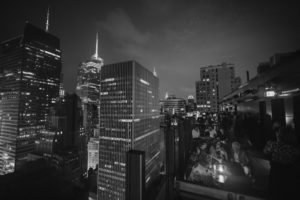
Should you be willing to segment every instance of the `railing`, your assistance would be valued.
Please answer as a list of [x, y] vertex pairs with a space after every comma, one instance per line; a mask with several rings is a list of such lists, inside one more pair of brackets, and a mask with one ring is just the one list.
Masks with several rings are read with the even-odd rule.
[[228, 200], [265, 200], [262, 198], [260, 198], [232, 192], [222, 190], [209, 187], [207, 187], [199, 185], [182, 181], [176, 181], [175, 183], [175, 187], [179, 194], [180, 196], [180, 193], [185, 192], [192, 194], [195, 198], [195, 199], [199, 199], [199, 196], [206, 197], [211, 198], [209, 199]]

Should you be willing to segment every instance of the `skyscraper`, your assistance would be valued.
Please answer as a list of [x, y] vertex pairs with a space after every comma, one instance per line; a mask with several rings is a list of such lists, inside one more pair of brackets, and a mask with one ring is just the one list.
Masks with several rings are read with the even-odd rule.
[[103, 59], [99, 57], [98, 52], [98, 33], [96, 36], [96, 43], [95, 54], [91, 58], [86, 61], [81, 63], [78, 70], [77, 82], [76, 93], [80, 98], [82, 102], [83, 118], [83, 124], [84, 134], [89, 135], [87, 136], [92, 136], [94, 131], [99, 123], [99, 112], [100, 106], [99, 102], [100, 96], [100, 70], [103, 65]]
[[61, 67], [61, 59], [60, 42], [57, 37], [26, 22], [23, 35], [7, 40], [1, 43], [0, 69], [0, 125], [0, 174], [4, 174], [12, 172], [21, 165], [23, 158], [30, 152], [34, 150], [34, 145], [35, 139], [39, 132], [44, 126], [46, 118], [49, 114], [49, 110], [51, 106], [55, 101], [59, 94], [59, 90]]
[[68, 151], [76, 149], [78, 151], [82, 150], [81, 144], [81, 140], [84, 139], [80, 133], [80, 128], [82, 125], [82, 118], [81, 101], [79, 97], [75, 94], [67, 94], [66, 95], [57, 99], [55, 104], [51, 107], [49, 116], [47, 117], [45, 127], [41, 130], [41, 134], [37, 138], [35, 147], [38, 153], [57, 153], [63, 151]]
[[125, 188], [126, 152], [132, 149], [145, 151], [145, 164], [146, 168], [145, 172], [146, 186], [158, 176], [162, 162], [161, 158], [160, 143], [163, 142], [163, 135], [160, 131], [159, 98], [159, 80], [157, 76], [139, 64], [135, 61], [126, 61], [126, 62], [104, 65], [101, 70], [100, 121], [98, 185], [98, 200], [114, 199], [125, 200]]
[[223, 64], [218, 65], [203, 67], [200, 70], [200, 81], [196, 81], [196, 89], [197, 105], [200, 111], [206, 111], [217, 112], [219, 109], [219, 100], [227, 94], [228, 94], [238, 87], [239, 81], [241, 79], [237, 78], [235, 80], [235, 70], [233, 64], [225, 63], [221, 63]]

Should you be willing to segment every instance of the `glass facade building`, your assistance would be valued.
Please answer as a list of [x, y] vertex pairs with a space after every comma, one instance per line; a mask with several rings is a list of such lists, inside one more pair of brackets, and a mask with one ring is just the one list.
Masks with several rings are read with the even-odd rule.
[[49, 114], [49, 110], [59, 93], [60, 76], [62, 67], [61, 60], [60, 42], [58, 38], [26, 22], [23, 35], [17, 37], [3, 42], [1, 44], [0, 69], [0, 162], [0, 174], [4, 174], [12, 172], [21, 165], [23, 159], [28, 153], [33, 151], [35, 140], [39, 132], [43, 128], [46, 118]]
[[125, 190], [126, 152], [132, 149], [145, 151], [145, 178], [146, 186], [150, 184], [159, 174], [162, 163], [162, 157], [161, 148], [163, 140], [163, 135], [160, 131], [159, 98], [159, 80], [153, 73], [134, 61], [126, 61], [126, 62], [104, 65], [101, 70], [100, 116], [99, 164], [98, 179], [98, 200], [116, 199], [125, 200]]

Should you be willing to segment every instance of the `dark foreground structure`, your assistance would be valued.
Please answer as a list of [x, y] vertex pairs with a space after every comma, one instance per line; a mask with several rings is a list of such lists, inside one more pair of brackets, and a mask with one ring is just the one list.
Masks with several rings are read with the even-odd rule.
[[62, 200], [67, 199], [80, 200], [84, 200], [88, 199], [88, 193], [87, 188], [78, 186], [71, 182], [63, 171], [59, 169], [48, 163], [48, 161], [44, 159], [40, 159], [40, 160], [29, 162], [25, 164], [17, 171], [0, 177], [0, 189], [1, 199], [24, 199], [37, 200], [41, 199], [48, 200]]

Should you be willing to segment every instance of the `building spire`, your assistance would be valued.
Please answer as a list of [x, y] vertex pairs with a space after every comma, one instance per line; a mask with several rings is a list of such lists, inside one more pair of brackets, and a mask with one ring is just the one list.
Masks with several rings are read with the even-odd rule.
[[47, 11], [46, 24], [45, 31], [48, 32], [49, 30], [49, 15], [50, 9], [49, 5]]
[[157, 73], [155, 67], [154, 67], [153, 71], [153, 75], [156, 77], [157, 77]]
[[98, 62], [96, 63], [101, 63], [101, 67], [103, 64], [103, 60], [99, 55], [98, 49], [99, 51], [98, 45], [99, 41], [98, 40], [98, 35], [99, 35], [97, 31], [96, 37], [95, 52], [91, 57], [92, 60], [93, 58], [93, 60]]
[[98, 31], [96, 35], [96, 40], [95, 53], [94, 57], [97, 59], [98, 57]]

